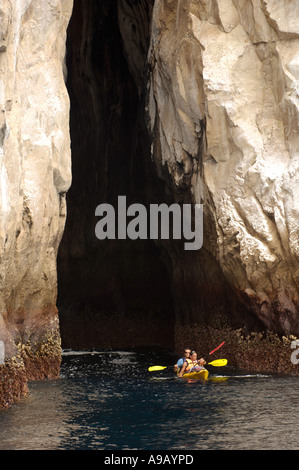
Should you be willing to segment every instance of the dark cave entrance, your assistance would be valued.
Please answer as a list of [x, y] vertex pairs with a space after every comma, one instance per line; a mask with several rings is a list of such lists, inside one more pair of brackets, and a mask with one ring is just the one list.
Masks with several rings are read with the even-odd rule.
[[[72, 156], [72, 185], [67, 195], [67, 221], [58, 256], [58, 307], [63, 348], [83, 349], [96, 348], [128, 348], [138, 346], [153, 346], [174, 347], [174, 312], [167, 258], [151, 240], [98, 240], [95, 235], [95, 208], [102, 203], [109, 203], [116, 207], [118, 195], [126, 195], [128, 204], [135, 202], [146, 203], [157, 183], [149, 167], [149, 141], [145, 127], [143, 83], [144, 66], [147, 51], [152, 1], [130, 0], [120, 2], [128, 15], [124, 18], [120, 17], [117, 0], [75, 0], [67, 38], [67, 86], [71, 102], [70, 125]], [[135, 64], [129, 64], [124, 50], [124, 38], [120, 30], [120, 23], [123, 19], [123, 33], [129, 35], [127, 44], [136, 44]]]

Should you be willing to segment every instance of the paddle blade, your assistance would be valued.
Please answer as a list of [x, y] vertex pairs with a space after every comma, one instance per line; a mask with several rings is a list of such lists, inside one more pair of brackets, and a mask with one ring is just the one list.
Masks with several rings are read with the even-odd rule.
[[148, 368], [148, 371], [157, 371], [165, 369], [167, 366], [152, 366]]
[[207, 364], [217, 367], [219, 367], [227, 365], [227, 359], [217, 359], [219, 360], [215, 360]]

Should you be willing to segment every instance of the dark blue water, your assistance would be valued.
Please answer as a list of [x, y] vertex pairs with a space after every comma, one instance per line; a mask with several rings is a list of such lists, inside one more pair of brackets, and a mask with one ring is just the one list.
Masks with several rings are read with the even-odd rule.
[[176, 378], [170, 368], [160, 372], [150, 373], [146, 369], [151, 365], [173, 364], [175, 357], [166, 353], [164, 357], [144, 352], [114, 352], [92, 353], [64, 353], [60, 379], [30, 383], [30, 396], [0, 414], [0, 450], [86, 450], [90, 449], [103, 450], [220, 450], [299, 450], [299, 377], [289, 377], [246, 373], [228, 368], [210, 368], [210, 380], [205, 383], [196, 381], [190, 382]]

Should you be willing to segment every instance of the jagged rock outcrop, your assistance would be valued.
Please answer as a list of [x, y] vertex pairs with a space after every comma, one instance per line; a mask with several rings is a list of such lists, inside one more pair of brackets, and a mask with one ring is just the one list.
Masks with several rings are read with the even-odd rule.
[[24, 390], [25, 385], [18, 385], [13, 372], [11, 380], [7, 379], [13, 363], [22, 371], [23, 379], [55, 376], [59, 372], [60, 356], [60, 343], [58, 314], [56, 306], [57, 286], [57, 272], [56, 267], [57, 253], [64, 227], [66, 214], [65, 194], [71, 184], [71, 171], [69, 121], [69, 99], [65, 85], [64, 68], [66, 30], [72, 8], [72, 1], [66, 0], [49, 1], [29, 0], [23, 1], [3, 0], [0, 5], [0, 104], [1, 108], [0, 139], [0, 339], [5, 348], [5, 365], [0, 365], [0, 375], [6, 377], [6, 399], [0, 392], [1, 405], [14, 398], [14, 387]]
[[[153, 140], [152, 153], [158, 171], [162, 177], [166, 174], [174, 195], [187, 190], [195, 202], [205, 204], [205, 228], [204, 247], [217, 263], [236, 296], [242, 303], [265, 327], [284, 334], [299, 333], [298, 291], [299, 275], [298, 226], [299, 216], [298, 167], [299, 145], [298, 131], [299, 27], [299, 10], [297, 1], [235, 1], [231, 0], [199, 1], [167, 1], [155, 2], [153, 13], [151, 43], [148, 57], [152, 67], [151, 74], [148, 109]], [[209, 270], [209, 265], [202, 264], [202, 269]]]

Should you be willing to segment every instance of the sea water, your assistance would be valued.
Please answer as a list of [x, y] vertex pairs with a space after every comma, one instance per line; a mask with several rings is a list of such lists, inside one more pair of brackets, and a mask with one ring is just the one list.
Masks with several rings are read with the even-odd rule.
[[[249, 373], [233, 369], [228, 366], [219, 368], [209, 367], [210, 374], [208, 382], [181, 379], [176, 377], [171, 366], [177, 358], [171, 353], [155, 353], [147, 351], [98, 351], [86, 352], [64, 351], [60, 379], [29, 382], [30, 395], [5, 411], [0, 412], [0, 450], [104, 450], [109, 451], [132, 450], [175, 450], [179, 451], [210, 450], [299, 450], [299, 377]], [[148, 367], [153, 365], [169, 365], [167, 369], [157, 372], [149, 372]]]

